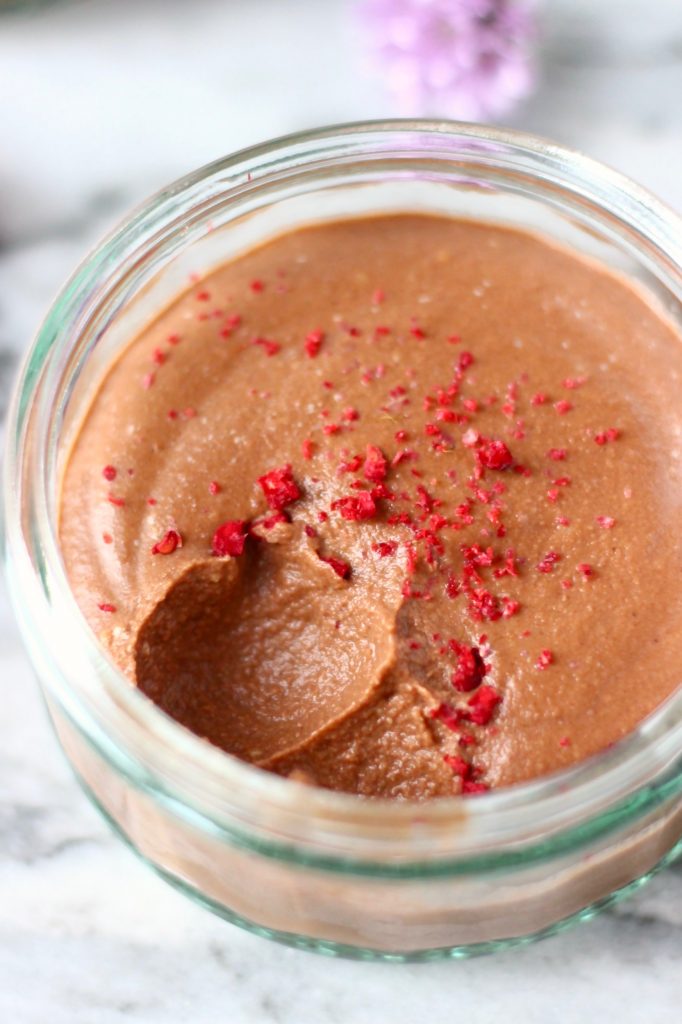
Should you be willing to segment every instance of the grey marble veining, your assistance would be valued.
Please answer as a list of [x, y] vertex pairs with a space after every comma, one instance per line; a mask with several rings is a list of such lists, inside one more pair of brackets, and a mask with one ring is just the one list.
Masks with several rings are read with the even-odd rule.
[[[682, 993], [682, 862], [667, 870], [631, 899], [590, 923], [535, 947], [481, 961], [398, 967], [333, 961], [274, 946], [232, 928], [195, 907], [152, 875], [111, 834], [81, 793], [57, 749], [3, 592], [0, 588], [0, 1020], [22, 1024], [180, 1024], [252, 1024], [409, 1024], [426, 1019], [547, 1024], [618, 1019], [619, 1024], [672, 1024], [680, 1019]], [[159, 0], [112, 3], [77, 1], [0, 20], [0, 419], [13, 370], [59, 286], [91, 246], [133, 203], [192, 167], [251, 142], [311, 124], [385, 115], [387, 106], [377, 87], [360, 75], [348, 3], [337, 0], [197, 0], [193, 4]], [[601, 0], [550, 0], [545, 5], [544, 80], [535, 97], [512, 120], [515, 125], [549, 135], [613, 164], [682, 209], [682, 8], [678, 0]]]

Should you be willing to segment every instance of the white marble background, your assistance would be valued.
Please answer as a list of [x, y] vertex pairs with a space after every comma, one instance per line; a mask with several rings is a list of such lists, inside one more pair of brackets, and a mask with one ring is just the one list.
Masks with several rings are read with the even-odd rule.
[[[75, 786], [51, 734], [4, 595], [0, 592], [0, 1022], [10, 1024], [181, 1024], [412, 1024], [430, 1019], [545, 1024], [618, 1020], [620, 1024], [676, 1024], [682, 1003], [682, 862], [662, 875], [634, 898], [586, 926], [527, 950], [477, 962], [386, 966], [326, 960], [257, 940], [199, 910], [158, 880], [115, 840]], [[348, 0], [76, 0], [41, 10], [0, 16], [0, 407], [4, 405], [13, 368], [60, 283], [99, 235], [133, 203], [186, 170], [250, 142], [315, 124], [385, 115], [390, 110], [377, 85], [362, 76]], [[682, 209], [682, 0], [546, 0], [543, 80], [535, 97], [510, 122], [566, 142], [621, 168]]]

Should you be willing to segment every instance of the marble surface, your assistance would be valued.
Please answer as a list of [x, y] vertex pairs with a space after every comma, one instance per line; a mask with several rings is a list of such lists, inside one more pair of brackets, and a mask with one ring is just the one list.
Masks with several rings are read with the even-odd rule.
[[[116, 841], [79, 791], [56, 748], [4, 594], [0, 593], [0, 1020], [22, 1024], [112, 1024], [125, 1020], [155, 1024], [186, 1022], [248, 1024], [412, 1023], [431, 1014], [483, 1023], [500, 1019], [527, 1024], [606, 1020], [668, 1024], [679, 1020], [682, 990], [682, 863], [664, 873], [635, 897], [589, 924], [525, 951], [481, 961], [414, 966], [383, 966], [327, 960], [268, 944], [214, 919], [165, 886]], [[336, 0], [120, 0], [64, 3], [0, 18], [0, 408], [4, 406], [13, 369], [61, 281], [90, 246], [129, 206], [185, 170], [253, 141], [315, 124], [384, 115], [390, 110], [378, 84], [362, 76], [349, 4]], [[543, 78], [537, 94], [510, 122], [576, 146], [624, 170], [682, 209], [682, 6], [679, 0], [548, 0], [544, 7]]]

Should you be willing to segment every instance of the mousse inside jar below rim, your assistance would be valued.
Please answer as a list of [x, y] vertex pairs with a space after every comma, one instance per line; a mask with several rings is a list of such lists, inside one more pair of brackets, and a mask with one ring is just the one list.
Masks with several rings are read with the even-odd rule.
[[70, 582], [86, 618], [129, 679], [177, 721], [230, 753], [282, 775], [361, 795], [414, 799], [480, 791], [542, 776], [597, 753], [624, 736], [676, 689], [682, 664], [682, 552], [678, 538], [682, 490], [681, 337], [674, 327], [625, 281], [574, 254], [517, 229], [434, 216], [402, 214], [321, 224], [286, 234], [220, 267], [187, 289], [134, 339], [108, 371], [73, 444], [62, 482], [60, 540]]

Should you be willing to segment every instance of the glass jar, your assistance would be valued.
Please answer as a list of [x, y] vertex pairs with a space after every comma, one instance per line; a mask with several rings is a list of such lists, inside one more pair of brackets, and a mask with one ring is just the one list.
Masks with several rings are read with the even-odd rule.
[[203, 168], [151, 199], [90, 255], [58, 296], [23, 367], [10, 418], [5, 476], [7, 570], [13, 601], [60, 742], [86, 792], [123, 839], [165, 879], [224, 918], [279, 941], [333, 955], [392, 960], [464, 957], [531, 941], [593, 914], [635, 888], [682, 849], [682, 690], [615, 747], [565, 772], [470, 799], [454, 797], [420, 804], [371, 801], [307, 786], [261, 771], [210, 746], [167, 717], [121, 675], [90, 631], [69, 589], [56, 538], [59, 478], [69, 439], [107, 366], [133, 333], [186, 283], [188, 271], [204, 271], [269, 237], [301, 224], [380, 211], [428, 211], [529, 227], [627, 274], [678, 322], [682, 321], [681, 222], [668, 208], [620, 175], [577, 154], [523, 134], [468, 125], [417, 121], [357, 124], [300, 134], [254, 148]]

